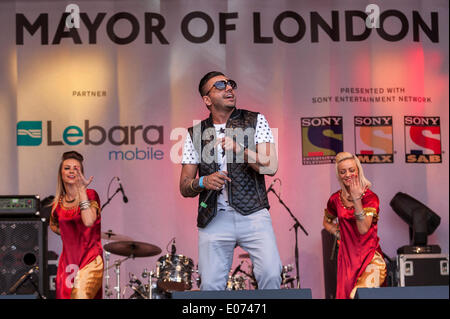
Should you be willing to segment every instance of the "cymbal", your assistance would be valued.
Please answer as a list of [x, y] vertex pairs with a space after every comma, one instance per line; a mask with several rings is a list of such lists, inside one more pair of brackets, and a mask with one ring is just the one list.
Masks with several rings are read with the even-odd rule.
[[158, 255], [163, 251], [159, 247], [148, 243], [133, 241], [117, 241], [115, 242], [109, 243], [104, 246], [104, 249], [109, 252], [117, 255], [131, 257], [148, 257]]
[[242, 258], [250, 258], [250, 255], [247, 253], [243, 253], [245, 254], [241, 254], [237, 257]]
[[104, 239], [118, 241], [130, 241], [132, 240], [130, 237], [123, 235], [115, 233], [111, 230], [106, 231], [108, 232], [102, 232], [101, 234], [101, 238]]

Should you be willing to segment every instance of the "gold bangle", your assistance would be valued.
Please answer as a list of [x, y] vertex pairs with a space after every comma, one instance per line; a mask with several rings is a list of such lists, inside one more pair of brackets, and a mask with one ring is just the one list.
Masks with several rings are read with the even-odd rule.
[[200, 193], [202, 191], [195, 190], [193, 186], [193, 183], [195, 179], [192, 179], [190, 183], [190, 187], [192, 191], [196, 193]]

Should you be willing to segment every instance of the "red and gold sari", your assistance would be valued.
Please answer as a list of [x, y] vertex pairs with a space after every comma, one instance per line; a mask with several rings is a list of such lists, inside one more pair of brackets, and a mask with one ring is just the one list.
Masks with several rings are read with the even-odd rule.
[[349, 208], [344, 206], [341, 199], [340, 191], [336, 192], [329, 198], [325, 215], [330, 219], [338, 218], [340, 234], [340, 240], [337, 265], [337, 280], [336, 299], [342, 299], [353, 298], [357, 288], [366, 287], [380, 287], [383, 283], [386, 277], [386, 265], [384, 261], [377, 234], [377, 223], [379, 216], [379, 200], [377, 195], [369, 189], [363, 195], [362, 201], [364, 213], [373, 217], [371, 226], [366, 234], [361, 235], [358, 230], [354, 216], [354, 208]]
[[103, 263], [103, 252], [101, 243], [100, 210], [100, 202], [98, 194], [93, 189], [87, 189], [87, 195], [92, 207], [96, 207], [98, 214], [97, 219], [92, 227], [86, 227], [81, 220], [81, 212], [79, 206], [71, 207], [64, 207], [60, 200], [51, 217], [58, 223], [60, 231], [63, 247], [58, 266], [56, 281], [56, 299], [102, 299]]

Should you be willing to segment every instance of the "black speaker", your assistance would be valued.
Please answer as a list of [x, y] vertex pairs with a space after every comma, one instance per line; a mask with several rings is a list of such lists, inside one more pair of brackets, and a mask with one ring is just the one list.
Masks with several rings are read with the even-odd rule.
[[311, 289], [262, 289], [260, 290], [255, 290], [215, 291], [184, 291], [180, 292], [174, 291], [172, 294], [172, 299], [256, 299], [312, 299]]
[[56, 278], [57, 274], [58, 258], [58, 254], [57, 254], [53, 251], [48, 251], [47, 258], [48, 265], [47, 269], [48, 281], [48, 287], [47, 298], [50, 299], [56, 299]]
[[449, 286], [412, 286], [410, 287], [391, 287], [369, 288], [358, 288], [355, 295], [355, 299], [449, 299]]
[[[13, 293], [17, 295], [29, 295], [37, 293], [45, 297], [47, 289], [47, 278], [46, 274], [47, 262], [47, 223], [39, 218], [0, 218], [0, 295], [5, 295]], [[18, 286], [15, 292], [9, 292], [15, 286]], [[28, 273], [28, 276], [22, 277]]]
[[335, 236], [330, 233], [323, 228], [321, 232], [322, 242], [323, 266], [324, 277], [325, 299], [335, 299], [336, 294], [337, 278], [337, 262], [338, 246], [336, 242]]

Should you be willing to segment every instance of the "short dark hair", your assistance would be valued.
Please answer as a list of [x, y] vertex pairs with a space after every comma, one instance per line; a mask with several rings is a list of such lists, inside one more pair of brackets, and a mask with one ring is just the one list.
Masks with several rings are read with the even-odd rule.
[[207, 82], [212, 78], [218, 76], [225, 76], [222, 72], [216, 71], [211, 71], [204, 75], [201, 80], [200, 80], [198, 89], [201, 96], [204, 96], [203, 88], [206, 83]]

